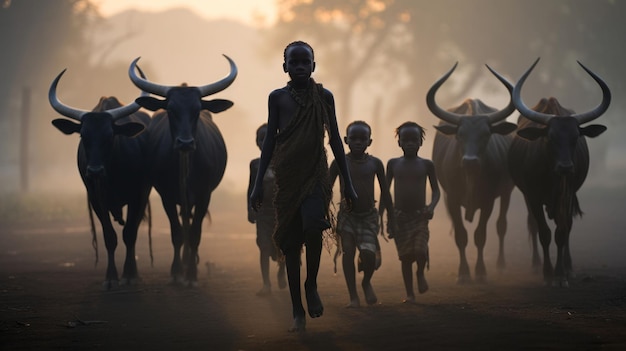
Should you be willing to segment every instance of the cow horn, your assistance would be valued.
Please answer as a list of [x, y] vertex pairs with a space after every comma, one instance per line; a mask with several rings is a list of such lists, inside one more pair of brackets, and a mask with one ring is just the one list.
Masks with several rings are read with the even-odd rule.
[[608, 108], [610, 104], [611, 100], [611, 94], [610, 90], [605, 82], [598, 76], [578, 61], [577, 61], [580, 66], [595, 80], [602, 89], [603, 97], [602, 102], [592, 110], [588, 112], [573, 115], [579, 122], [579, 124], [583, 124], [591, 121], [597, 118], [603, 114]]
[[[513, 103], [512, 99], [510, 99], [509, 104], [503, 109], [492, 113], [487, 116], [490, 123], [491, 124], [498, 122], [503, 120], [515, 111], [515, 106]], [[506, 79], [498, 73], [488, 65], [486, 63], [486, 66], [489, 70], [491, 72], [504, 84], [508, 91], [510, 96], [513, 89], [513, 85]]]
[[50, 87], [48, 97], [51, 105], [55, 111], [62, 115], [75, 120], [80, 121], [83, 115], [90, 111], [76, 109], [68, 106], [62, 103], [57, 97], [56, 91], [58, 83], [62, 75], [65, 73], [66, 69], [64, 69], [54, 80]]
[[217, 82], [202, 86], [198, 87], [200, 91], [202, 97], [217, 93], [225, 89], [232, 84], [236, 77], [238, 72], [237, 67], [235, 63], [231, 58], [226, 55], [222, 55], [229, 61], [230, 67], [230, 71], [229, 75]]
[[446, 81], [456, 68], [459, 62], [456, 62], [452, 68], [443, 76], [436, 81], [429, 90], [426, 97], [426, 102], [429, 109], [435, 116], [446, 122], [456, 125], [460, 124], [460, 119], [463, 115], [456, 114], [445, 110], [438, 106], [435, 100], [435, 95], [440, 86]]
[[523, 102], [521, 98], [521, 89], [526, 79], [530, 73], [534, 68], [538, 62], [540, 58], [538, 58], [532, 65], [522, 76], [518, 81], [515, 86], [512, 94], [513, 102], [515, 106], [522, 115], [531, 120], [535, 122], [540, 124], [547, 125], [549, 120], [555, 115], [541, 113], [533, 110], [527, 107]]
[[171, 87], [163, 85], [156, 84], [149, 81], [136, 75], [135, 70], [137, 66], [137, 62], [141, 57], [137, 57], [131, 64], [128, 71], [131, 81], [140, 89], [146, 92], [154, 94], [162, 97], [166, 97], [168, 92]]
[[[115, 121], [119, 119], [129, 115], [139, 110], [140, 105], [133, 101], [132, 103], [125, 106], [123, 106], [106, 111], [112, 116], [112, 120]], [[137, 64], [136, 67], [140, 74], [141, 78], [146, 79], [144, 72], [140, 69]], [[140, 96], [147, 96], [150, 94], [142, 90]]]

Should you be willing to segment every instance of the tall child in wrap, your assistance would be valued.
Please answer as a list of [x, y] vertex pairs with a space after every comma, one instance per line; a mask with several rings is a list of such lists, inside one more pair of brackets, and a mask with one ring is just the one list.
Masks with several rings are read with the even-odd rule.
[[285, 47], [283, 69], [292, 80], [285, 86], [270, 93], [268, 101], [268, 129], [262, 148], [260, 164], [250, 202], [256, 210], [260, 207], [263, 196], [263, 178], [271, 160], [275, 176], [277, 188], [274, 197], [277, 224], [274, 233], [274, 240], [285, 256], [294, 322], [288, 331], [304, 331], [306, 323], [305, 311], [301, 300], [300, 265], [302, 244], [306, 245], [306, 266], [307, 276], [304, 284], [309, 316], [313, 318], [323, 315], [323, 305], [317, 291], [317, 278], [322, 247], [322, 233], [331, 227], [329, 209], [331, 191], [324, 140], [325, 132], [328, 132], [330, 145], [345, 183], [344, 194], [348, 209], [357, 197], [352, 185], [337, 124], [333, 94], [310, 78], [315, 68], [313, 48], [305, 42], [297, 41]]
[[[396, 129], [398, 144], [403, 149], [403, 156], [389, 160], [387, 164], [387, 178], [388, 184], [394, 183], [394, 207], [396, 228], [390, 227], [393, 232], [388, 236], [394, 239], [401, 264], [402, 274], [407, 297], [404, 301], [410, 303], [415, 303], [415, 297], [413, 287], [412, 271], [413, 262], [417, 262], [417, 284], [419, 293], [425, 293], [429, 288], [424, 274], [424, 270], [429, 261], [429, 252], [428, 248], [429, 234], [428, 222], [433, 216], [434, 210], [440, 198], [440, 192], [433, 162], [418, 156], [418, 152], [423, 142], [425, 133], [423, 128], [414, 122], [405, 122]], [[432, 191], [430, 204], [426, 205], [426, 183], [428, 179]]]
[[[337, 218], [337, 233], [340, 238], [343, 256], [342, 265], [350, 299], [349, 304], [345, 307], [352, 308], [361, 306], [356, 287], [355, 267], [354, 260], [357, 248], [359, 251], [359, 271], [363, 271], [362, 287], [367, 304], [372, 305], [378, 301], [371, 283], [371, 279], [380, 262], [376, 257], [380, 247], [377, 235], [380, 229], [379, 214], [387, 210], [389, 228], [394, 226], [391, 197], [385, 176], [383, 161], [365, 152], [372, 142], [371, 135], [371, 128], [365, 121], [354, 121], [348, 125], [344, 139], [350, 150], [346, 156], [354, 187], [359, 195], [358, 199], [354, 201], [352, 211], [348, 212], [344, 210], [344, 205], [342, 200]], [[339, 173], [338, 164], [334, 160], [330, 167], [330, 178], [333, 185]], [[381, 195], [381, 199], [378, 210], [376, 207], [374, 182], [377, 177]], [[340, 177], [340, 187], [343, 188], [343, 179]]]

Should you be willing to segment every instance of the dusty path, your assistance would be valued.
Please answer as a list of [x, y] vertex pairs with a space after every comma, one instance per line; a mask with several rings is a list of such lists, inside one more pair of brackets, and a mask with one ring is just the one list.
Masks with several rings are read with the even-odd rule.
[[[325, 305], [324, 317], [309, 320], [306, 333], [291, 334], [286, 331], [291, 322], [288, 291], [275, 288], [270, 297], [254, 296], [261, 284], [252, 226], [244, 222], [216, 218], [202, 241], [199, 288], [191, 289], [168, 285], [169, 266], [172, 255], [165, 224], [156, 223], [154, 237], [155, 266], [150, 267], [145, 230], [142, 226], [137, 252], [142, 281], [138, 286], [105, 292], [100, 289], [105, 267], [103, 247], [100, 247], [100, 262], [96, 268], [87, 227], [63, 222], [30, 223], [18, 226], [3, 225], [0, 258], [0, 349], [5, 350], [200, 350], [454, 350], [507, 350], [530, 349], [555, 350], [626, 350], [626, 266], [619, 258], [601, 257], [594, 251], [612, 245], [597, 237], [578, 241], [573, 253], [578, 274], [568, 289], [543, 288], [540, 277], [530, 273], [528, 243], [524, 233], [513, 229], [507, 241], [507, 270], [502, 275], [495, 271], [495, 239], [490, 236], [486, 256], [489, 284], [458, 286], [455, 281], [458, 258], [446, 221], [433, 222], [432, 257], [431, 270], [427, 272], [431, 290], [418, 298], [417, 305], [401, 304], [404, 295], [400, 271], [393, 243], [383, 243], [383, 267], [374, 275], [373, 283], [380, 302], [374, 306], [346, 310], [347, 292], [341, 271], [333, 275], [331, 253], [323, 253], [319, 282], [320, 293]], [[123, 247], [118, 248], [118, 267], [122, 265]], [[470, 247], [468, 253], [472, 267], [475, 249]], [[519, 220], [511, 220], [511, 229], [520, 226]], [[613, 241], [613, 246], [623, 244], [624, 238]], [[614, 235], [614, 230], [605, 230], [606, 235]], [[276, 267], [271, 266], [271, 274], [275, 277]]]

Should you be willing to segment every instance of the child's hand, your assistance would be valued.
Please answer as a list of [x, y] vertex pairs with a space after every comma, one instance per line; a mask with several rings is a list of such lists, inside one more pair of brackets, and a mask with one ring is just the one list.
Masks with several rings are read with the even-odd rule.
[[344, 198], [346, 202], [346, 209], [349, 213], [351, 211], [353, 206], [353, 202], [357, 200], [358, 199], [358, 195], [357, 195], [355, 190], [354, 189], [351, 185], [349, 186], [345, 186], [344, 193]]
[[248, 222], [253, 224], [256, 223], [256, 214], [254, 209], [250, 208], [248, 210]]
[[256, 185], [255, 186], [251, 193], [250, 198], [250, 204], [252, 208], [254, 211], [258, 211], [261, 205], [262, 205], [263, 191], [262, 186]]

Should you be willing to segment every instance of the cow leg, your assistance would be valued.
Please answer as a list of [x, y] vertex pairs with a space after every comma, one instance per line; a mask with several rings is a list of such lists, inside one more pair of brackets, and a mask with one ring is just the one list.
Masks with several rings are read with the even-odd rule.
[[510, 203], [511, 192], [505, 191], [500, 198], [500, 209], [498, 218], [496, 224], [496, 228], [499, 241], [499, 248], [497, 262], [497, 269], [501, 271], [506, 267], [505, 259], [504, 246], [504, 241], [507, 229], [507, 215]]
[[182, 228], [179, 219], [175, 202], [171, 199], [166, 199], [162, 194], [162, 203], [165, 211], [170, 223], [171, 236], [174, 252], [174, 256], [171, 268], [171, 278], [173, 283], [179, 283], [183, 281], [183, 267], [181, 257], [181, 249], [183, 242]]
[[538, 244], [538, 225], [534, 215], [532, 209], [529, 204], [529, 200], [525, 197], [525, 202], [527, 209], [527, 227], [528, 231], [532, 244], [532, 271], [537, 274], [540, 272], [541, 264], [541, 259], [539, 255]]
[[97, 202], [93, 201], [91, 206], [99, 219], [102, 226], [104, 240], [107, 253], [107, 268], [104, 282], [102, 287], [106, 290], [116, 287], [119, 283], [118, 273], [116, 268], [115, 259], [115, 252], [117, 245], [117, 235], [112, 225], [108, 210], [102, 209]]
[[529, 199], [529, 203], [528, 207], [532, 213], [537, 223], [539, 240], [542, 246], [543, 252], [543, 270], [544, 282], [549, 285], [553, 276], [553, 268], [550, 257], [551, 231], [546, 221], [541, 201], [537, 201], [533, 199]]
[[474, 242], [477, 248], [477, 259], [475, 269], [475, 274], [477, 282], [481, 283], [485, 283], [487, 274], [485, 265], [484, 260], [484, 249], [486, 242], [486, 233], [487, 223], [490, 216], [493, 210], [493, 201], [490, 201], [481, 208], [481, 212], [478, 225], [477, 226], [474, 235]]
[[203, 220], [207, 212], [209, 203], [210, 195], [208, 195], [206, 200], [201, 199], [195, 204], [194, 208], [192, 221], [188, 238], [189, 243], [185, 243], [188, 249], [185, 259], [185, 278], [189, 285], [194, 287], [198, 285], [197, 278], [198, 250], [201, 239], [202, 226]]
[[[570, 232], [572, 225], [572, 216], [570, 215], [557, 222], [557, 227], [555, 231], [555, 241], [557, 248], [557, 258], [555, 266], [553, 286], [569, 287], [567, 278], [566, 261], [567, 260], [566, 256], [569, 256], [569, 249], [568, 245]], [[571, 257], [568, 257], [570, 262], [569, 263], [571, 266]]]
[[139, 278], [136, 260], [135, 247], [138, 233], [138, 229], [147, 205], [148, 193], [143, 193], [136, 199], [128, 204], [127, 209], [127, 220], [123, 230], [123, 238], [126, 248], [126, 254], [123, 272], [122, 275], [122, 284], [136, 284]]
[[467, 230], [465, 229], [461, 215], [460, 204], [451, 202], [449, 198], [446, 202], [451, 219], [453, 223], [455, 235], [455, 240], [460, 256], [460, 262], [457, 281], [458, 284], [465, 284], [471, 282], [470, 272], [465, 250], [467, 246], [468, 240]]

